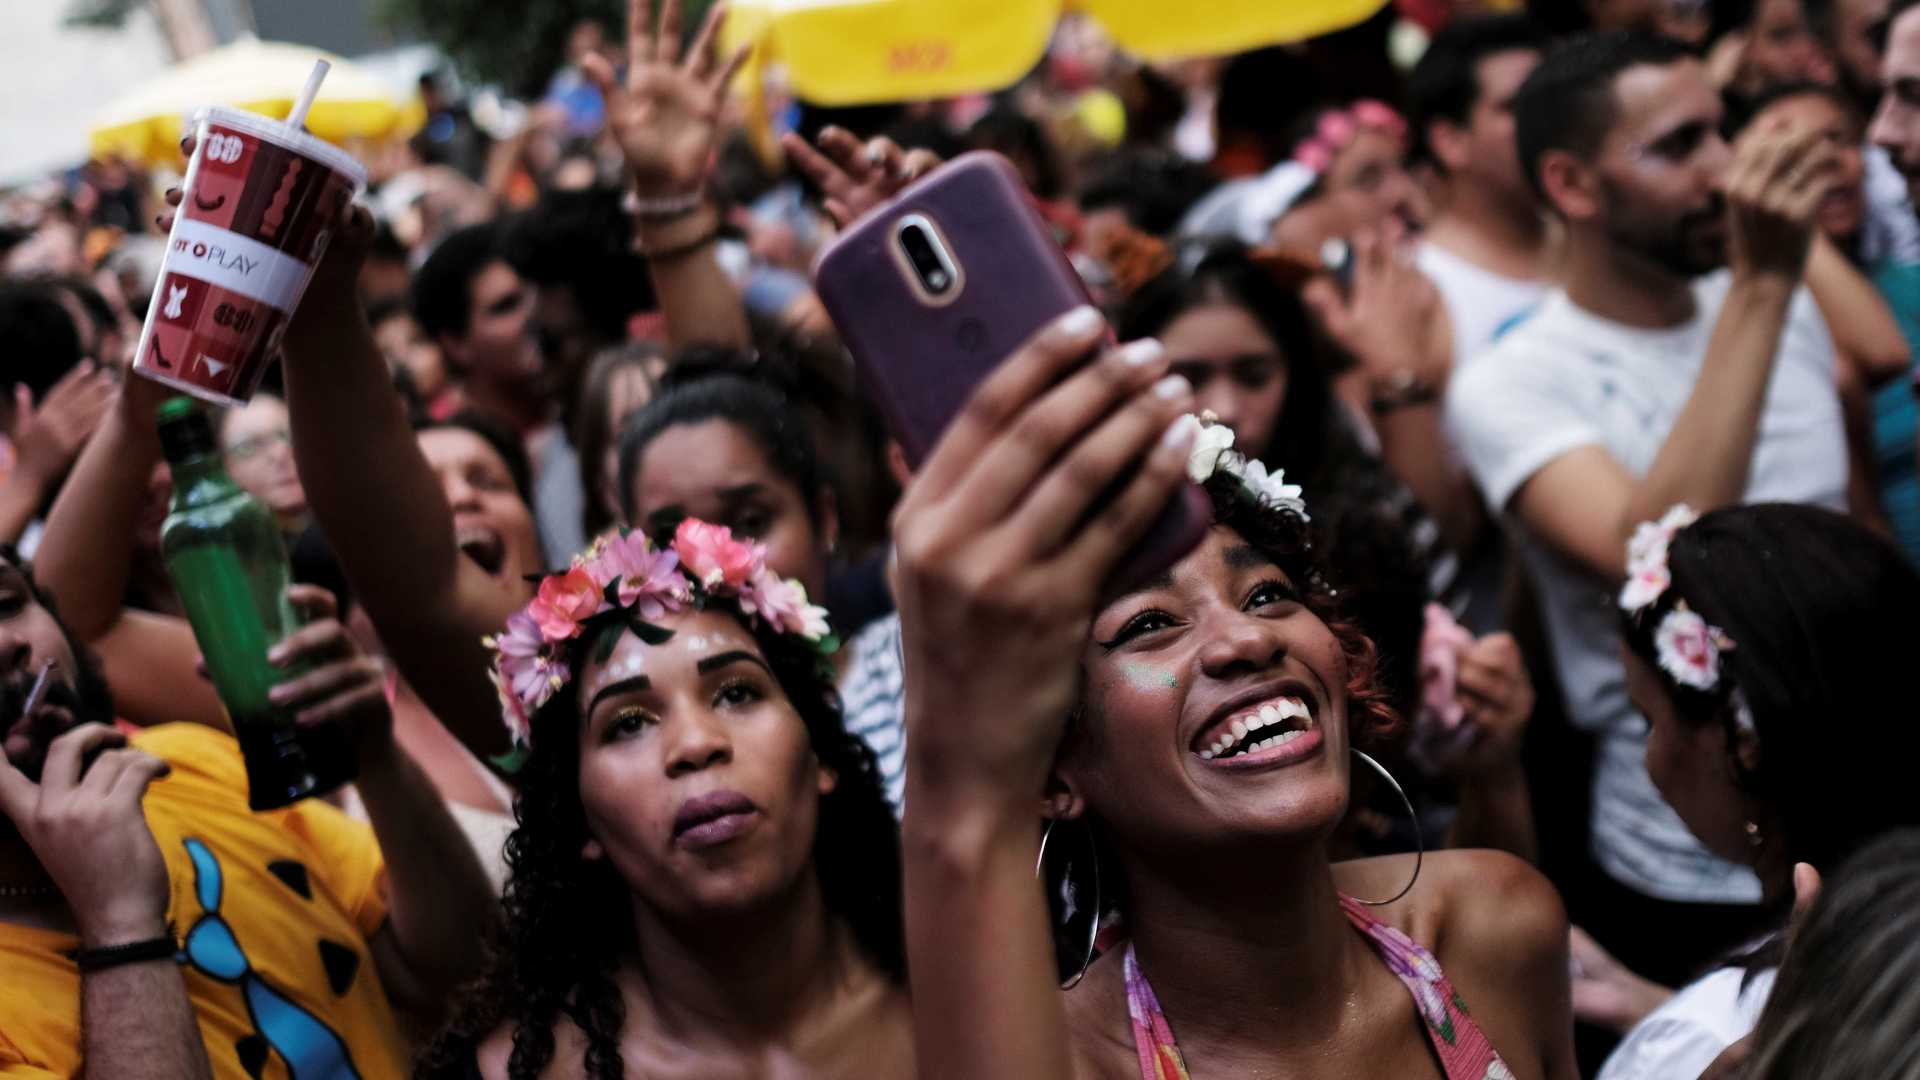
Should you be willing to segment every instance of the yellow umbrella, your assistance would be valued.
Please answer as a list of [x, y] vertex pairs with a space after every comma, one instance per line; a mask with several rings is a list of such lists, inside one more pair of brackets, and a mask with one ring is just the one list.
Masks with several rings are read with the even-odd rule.
[[755, 86], [761, 63], [781, 64], [795, 95], [827, 106], [945, 97], [1001, 88], [1020, 79], [1041, 59], [1064, 2], [1095, 17], [1122, 46], [1135, 54], [1155, 59], [1224, 53], [1304, 38], [1357, 23], [1385, 6], [1383, 0], [734, 0], [723, 35], [730, 48], [747, 41], [758, 42], [754, 63], [742, 76]]
[[1044, 52], [1059, 11], [1059, 0], [736, 0], [730, 6], [726, 42], [759, 41], [758, 57], [783, 65], [792, 91], [799, 97], [827, 106], [954, 96], [1011, 83], [1031, 69]]
[[246, 39], [187, 60], [117, 100], [100, 113], [90, 133], [91, 152], [97, 156], [114, 155], [149, 164], [177, 164], [186, 121], [196, 109], [210, 104], [236, 107], [282, 120], [288, 114], [317, 58], [333, 65], [306, 120], [307, 129], [332, 142], [403, 138], [418, 130], [426, 118], [419, 96], [399, 94], [382, 78], [324, 51], [298, 45]]
[[1178, 0], [1072, 0], [1073, 6], [1097, 19], [1120, 47], [1135, 55], [1157, 60], [1230, 53], [1282, 42], [1298, 41], [1357, 24], [1381, 9], [1386, 0]]

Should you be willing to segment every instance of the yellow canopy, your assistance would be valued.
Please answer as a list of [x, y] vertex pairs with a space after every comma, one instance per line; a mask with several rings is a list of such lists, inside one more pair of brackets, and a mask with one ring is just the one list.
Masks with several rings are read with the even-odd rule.
[[748, 79], [757, 76], [760, 63], [781, 64], [795, 95], [828, 106], [945, 97], [1000, 88], [1017, 81], [1041, 59], [1064, 4], [1092, 15], [1130, 53], [1156, 59], [1224, 53], [1309, 37], [1359, 22], [1380, 9], [1386, 0], [733, 0], [723, 36], [729, 48], [748, 40], [760, 43]]
[[1231, 53], [1283, 42], [1302, 40], [1362, 22], [1385, 5], [1383, 0], [1147, 0], [1073, 0], [1071, 5], [1095, 18], [1124, 50], [1138, 56], [1156, 60]]
[[90, 132], [90, 152], [99, 156], [113, 154], [148, 164], [179, 164], [179, 142], [191, 113], [205, 105], [220, 105], [240, 108], [282, 120], [290, 111], [316, 58], [326, 58], [332, 65], [305, 126], [317, 136], [336, 143], [403, 138], [420, 129], [426, 114], [418, 96], [398, 94], [387, 82], [353, 63], [311, 47], [247, 39], [211, 51], [177, 65], [103, 109]]

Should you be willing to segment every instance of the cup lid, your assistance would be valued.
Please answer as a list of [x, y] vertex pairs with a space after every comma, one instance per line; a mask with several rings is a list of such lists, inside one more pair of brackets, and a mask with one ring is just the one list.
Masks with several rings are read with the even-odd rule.
[[203, 106], [193, 114], [192, 125], [197, 128], [203, 120], [238, 129], [261, 139], [294, 151], [319, 162], [350, 180], [356, 196], [366, 189], [367, 177], [365, 167], [344, 150], [305, 131], [291, 129], [284, 123], [258, 113], [224, 106]]

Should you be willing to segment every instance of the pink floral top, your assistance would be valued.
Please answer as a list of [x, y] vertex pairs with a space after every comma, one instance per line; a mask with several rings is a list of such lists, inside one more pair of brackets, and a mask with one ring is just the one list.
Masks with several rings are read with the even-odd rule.
[[[1466, 1005], [1429, 952], [1400, 931], [1376, 919], [1362, 903], [1344, 895], [1340, 899], [1347, 918], [1368, 940], [1389, 968], [1407, 988], [1424, 1023], [1447, 1080], [1513, 1080], [1514, 1076], [1470, 1017]], [[1123, 959], [1123, 973], [1142, 1080], [1192, 1080], [1168, 1022], [1129, 945]]]

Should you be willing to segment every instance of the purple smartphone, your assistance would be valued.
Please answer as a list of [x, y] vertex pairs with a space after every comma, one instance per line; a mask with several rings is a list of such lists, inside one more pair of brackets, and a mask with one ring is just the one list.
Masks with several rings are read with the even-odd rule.
[[[1013, 166], [996, 153], [976, 152], [961, 156], [908, 187], [835, 239], [813, 269], [817, 291], [913, 468], [918, 469], [974, 389], [1010, 353], [1048, 323], [1090, 300], [1086, 289], [1032, 203]], [[1211, 519], [1211, 503], [1197, 486], [1185, 485], [1125, 561], [1110, 587], [1123, 591], [1167, 569], [1199, 543]]]

